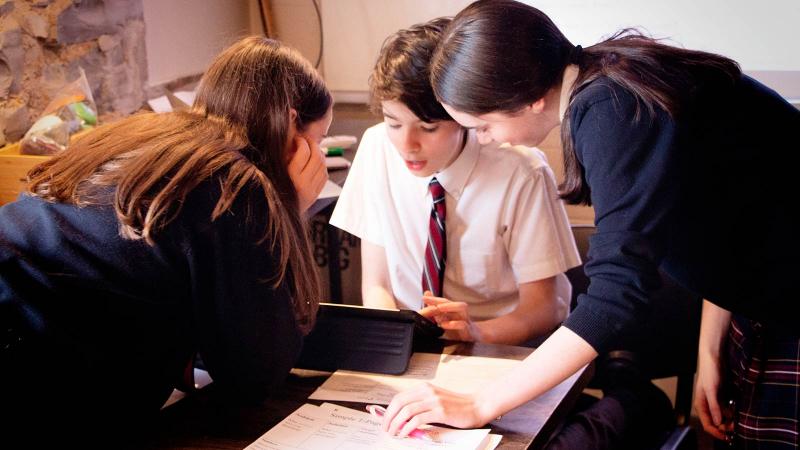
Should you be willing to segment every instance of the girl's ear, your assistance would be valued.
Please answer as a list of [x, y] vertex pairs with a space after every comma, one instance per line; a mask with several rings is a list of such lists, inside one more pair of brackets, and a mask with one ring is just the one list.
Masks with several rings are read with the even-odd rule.
[[289, 142], [293, 140], [295, 135], [298, 133], [297, 126], [297, 121], [298, 113], [294, 108], [290, 108], [290, 113], [288, 126], [289, 126], [288, 134]]
[[287, 134], [286, 151], [285, 149], [286, 160], [287, 164], [291, 159], [295, 152], [295, 143], [294, 145], [295, 138], [298, 134], [297, 126], [296, 125], [298, 114], [294, 108], [290, 108], [290, 113]]

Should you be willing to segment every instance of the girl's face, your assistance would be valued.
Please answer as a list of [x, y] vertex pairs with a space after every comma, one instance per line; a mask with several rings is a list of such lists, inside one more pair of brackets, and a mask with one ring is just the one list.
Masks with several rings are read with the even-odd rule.
[[457, 158], [461, 151], [464, 143], [464, 130], [459, 124], [453, 121], [439, 121], [430, 123], [420, 120], [404, 103], [394, 100], [386, 100], [381, 102], [384, 119], [389, 139], [405, 162], [407, 168], [415, 175], [421, 177], [429, 176], [446, 168]]
[[306, 139], [312, 147], [318, 147], [323, 138], [325, 137], [331, 124], [333, 115], [331, 105], [323, 117], [306, 125], [303, 130], [298, 130], [296, 126], [297, 113], [293, 108], [291, 111], [289, 124], [290, 128], [287, 134], [287, 161], [294, 155], [294, 140], [295, 136], [300, 136]]
[[332, 104], [323, 117], [315, 121], [308, 123], [304, 128], [298, 132], [309, 141], [318, 145], [326, 135], [331, 124], [333, 115], [332, 110]]
[[550, 123], [545, 118], [537, 104], [527, 106], [514, 113], [493, 112], [479, 115], [472, 115], [455, 109], [447, 104], [443, 104], [444, 109], [460, 124], [466, 128], [474, 128], [478, 139], [481, 144], [486, 144], [492, 141], [500, 143], [509, 143], [513, 145], [537, 146], [541, 143], [556, 124]]

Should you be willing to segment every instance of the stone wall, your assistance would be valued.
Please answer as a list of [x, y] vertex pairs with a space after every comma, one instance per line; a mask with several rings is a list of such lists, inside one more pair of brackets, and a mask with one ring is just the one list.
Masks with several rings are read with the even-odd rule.
[[20, 139], [46, 106], [58, 89], [78, 77], [80, 68], [84, 69], [102, 122], [134, 112], [144, 104], [147, 72], [142, 0], [0, 0], [0, 145]]

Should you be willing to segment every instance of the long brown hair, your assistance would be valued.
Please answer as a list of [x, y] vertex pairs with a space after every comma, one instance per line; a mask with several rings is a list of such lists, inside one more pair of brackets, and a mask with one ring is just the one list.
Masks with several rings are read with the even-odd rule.
[[[307, 124], [323, 117], [333, 101], [320, 76], [299, 53], [272, 40], [260, 37], [248, 37], [237, 42], [217, 56], [203, 76], [195, 103], [191, 111], [160, 114], [144, 113], [98, 128], [73, 144], [69, 149], [32, 169], [29, 174], [29, 192], [46, 200], [80, 205], [113, 204], [122, 235], [131, 239], [143, 239], [152, 245], [157, 234], [178, 215], [188, 194], [203, 181], [219, 176], [222, 191], [210, 218], [214, 220], [230, 209], [239, 194], [253, 186], [262, 190], [270, 213], [265, 236], [269, 251], [279, 254], [278, 273], [271, 281], [275, 287], [288, 280], [298, 324], [305, 333], [312, 327], [321, 292], [318, 274], [313, 261], [309, 236], [287, 168], [287, 145], [291, 107], [297, 111], [296, 128], [302, 131]], [[113, 199], [103, 194], [113, 187]]]
[[565, 180], [561, 187], [561, 196], [570, 203], [591, 204], [589, 187], [585, 180], [584, 170], [577, 160], [569, 123], [570, 108], [577, 93], [599, 77], [606, 77], [629, 91], [651, 115], [659, 108], [674, 117], [680, 113], [681, 105], [691, 97], [698, 74], [702, 73], [733, 83], [742, 76], [737, 63], [720, 55], [669, 46], [631, 29], [626, 29], [599, 43], [585, 49], [576, 48], [544, 13], [534, 7], [512, 0], [479, 0], [462, 10], [446, 29], [433, 57], [431, 68], [431, 80], [434, 92], [440, 101], [466, 113], [478, 115], [494, 112], [514, 113], [543, 97], [551, 89], [560, 85], [565, 68], [571, 63], [577, 64], [579, 69], [561, 131], [565, 170]]

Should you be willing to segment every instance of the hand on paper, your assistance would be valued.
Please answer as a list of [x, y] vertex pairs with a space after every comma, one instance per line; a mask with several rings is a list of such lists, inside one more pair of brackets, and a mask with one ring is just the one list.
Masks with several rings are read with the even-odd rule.
[[417, 387], [401, 392], [394, 396], [385, 413], [383, 423], [383, 430], [392, 435], [404, 437], [420, 426], [431, 423], [438, 423], [445, 424], [460, 428], [473, 428], [481, 426], [490, 421], [493, 417], [486, 417], [482, 412], [476, 396], [449, 391], [429, 383], [424, 383]]
[[441, 328], [445, 330], [444, 338], [447, 339], [465, 341], [481, 341], [480, 331], [476, 323], [471, 320], [468, 313], [468, 305], [464, 302], [454, 302], [442, 297], [434, 297], [430, 291], [426, 291], [423, 295], [423, 301], [426, 306], [419, 311], [421, 315], [437, 323]]
[[324, 156], [318, 144], [314, 141], [299, 135], [294, 137], [293, 143], [294, 149], [288, 165], [288, 172], [297, 192], [299, 209], [304, 212], [312, 205], [322, 190], [328, 177]]

